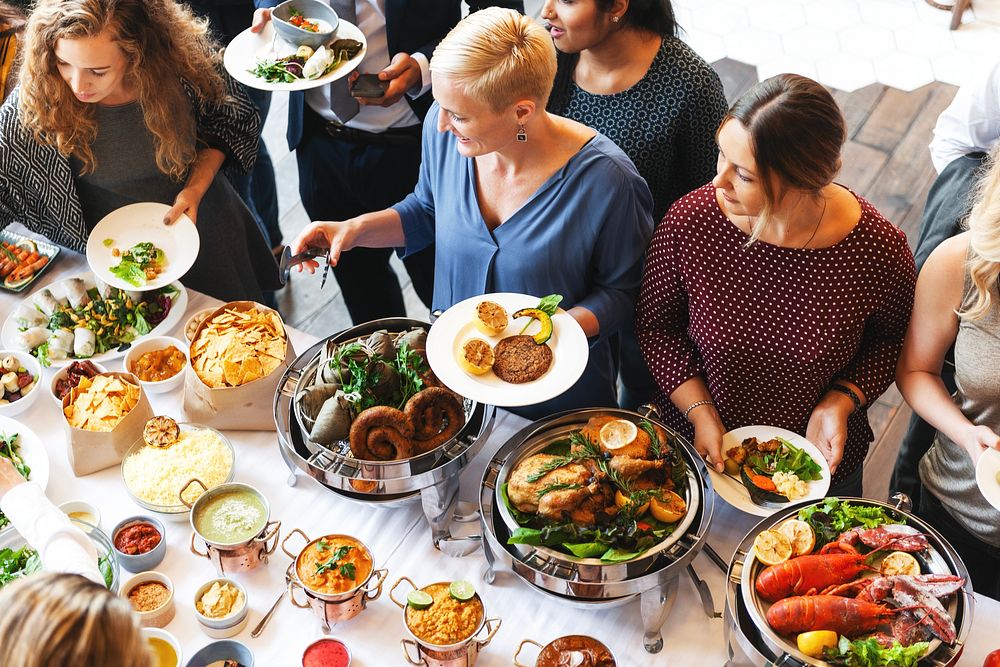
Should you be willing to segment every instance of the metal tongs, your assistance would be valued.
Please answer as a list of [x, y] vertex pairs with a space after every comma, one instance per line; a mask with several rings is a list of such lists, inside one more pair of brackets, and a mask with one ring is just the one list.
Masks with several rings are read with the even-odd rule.
[[322, 275], [321, 290], [325, 285], [330, 268], [330, 261], [331, 249], [313, 248], [308, 248], [301, 253], [292, 256], [290, 246], [285, 246], [279, 261], [279, 275], [282, 285], [287, 284], [292, 267], [312, 259], [326, 258]]

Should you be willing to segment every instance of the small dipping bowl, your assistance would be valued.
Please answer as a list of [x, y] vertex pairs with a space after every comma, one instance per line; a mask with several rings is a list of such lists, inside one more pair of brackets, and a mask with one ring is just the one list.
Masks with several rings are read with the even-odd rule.
[[154, 657], [152, 665], [156, 667], [181, 667], [183, 658], [181, 645], [175, 636], [168, 632], [159, 628], [145, 627], [142, 632]]
[[101, 514], [96, 506], [86, 501], [78, 500], [70, 500], [59, 505], [59, 509], [70, 518], [87, 523], [100, 528]]
[[[217, 578], [209, 581], [202, 585], [196, 592], [193, 598], [195, 614], [203, 630], [207, 635], [219, 639], [231, 637], [241, 632], [245, 627], [249, 619], [248, 612], [249, 608], [247, 592], [243, 586], [231, 579], [223, 578]], [[219, 618], [211, 618], [201, 613], [197, 607], [197, 603], [202, 597], [216, 582], [233, 586], [243, 594], [243, 603], [234, 608], [230, 614]]]
[[[69, 364], [58, 370], [53, 377], [49, 389], [49, 394], [52, 400], [62, 409], [62, 399], [58, 398], [56, 394], [56, 387], [59, 382], [67, 378], [69, 374]], [[87, 361], [93, 365], [100, 373], [107, 373], [108, 369], [104, 366], [88, 359], [86, 360], [77, 360], [82, 362]]]
[[[137, 515], [124, 519], [116, 525], [111, 534], [112, 543], [119, 563], [125, 569], [131, 572], [143, 572], [151, 570], [161, 563], [165, 555], [167, 542], [165, 538], [166, 534], [164, 524], [153, 517]], [[160, 535], [159, 543], [149, 551], [139, 554], [131, 554], [121, 551], [115, 543], [121, 531], [137, 524], [147, 524], [153, 527]]]
[[254, 658], [252, 650], [241, 642], [232, 640], [224, 640], [210, 643], [195, 653], [187, 663], [187, 667], [207, 667], [224, 660], [234, 660], [244, 667], [254, 667]]
[[140, 611], [133, 606], [134, 610], [143, 626], [149, 628], [161, 628], [169, 624], [174, 617], [176, 608], [174, 601], [174, 588], [171, 579], [161, 572], [153, 571], [138, 573], [130, 579], [122, 586], [120, 594], [123, 598], [129, 599], [129, 594], [140, 585], [150, 583], [160, 583], [166, 587], [169, 594], [165, 603], [154, 609], [147, 611]]
[[[136, 376], [143, 390], [149, 394], [163, 393], [179, 387], [183, 381], [186, 367], [190, 364], [189, 345], [178, 339], [167, 336], [154, 336], [145, 338], [138, 342], [133, 344], [124, 356], [123, 363], [125, 371]], [[139, 358], [146, 353], [167, 348], [172, 345], [185, 355], [185, 365], [175, 374], [167, 379], [156, 381], [143, 381], [133, 369]]]
[[350, 650], [344, 642], [336, 638], [330, 637], [324, 637], [309, 645], [302, 654], [302, 667], [348, 667], [351, 663], [352, 656]]
[[[31, 390], [15, 401], [0, 404], [0, 415], [10, 417], [21, 413], [28, 409], [35, 401], [40, 393], [45, 392], [41, 382], [42, 374], [42, 369], [40, 364], [30, 353], [13, 350], [2, 350], [0, 354], [0, 359], [11, 356], [16, 358], [20, 367], [24, 368], [34, 379], [34, 384]], [[11, 371], [0, 371], [0, 375], [9, 372], [16, 372], [15, 368]]]
[[[339, 24], [339, 17], [329, 4], [315, 0], [287, 0], [274, 7], [271, 16], [274, 28], [278, 35], [288, 42], [296, 46], [308, 46], [314, 49], [331, 42]], [[289, 22], [292, 17], [292, 9], [296, 10], [306, 19], [326, 22], [326, 26], [320, 25], [324, 30], [314, 32], [297, 27]]]

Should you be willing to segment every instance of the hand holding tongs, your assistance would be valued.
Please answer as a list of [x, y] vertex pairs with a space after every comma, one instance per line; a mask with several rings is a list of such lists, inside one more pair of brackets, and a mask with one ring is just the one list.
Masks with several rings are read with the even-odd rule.
[[279, 263], [279, 274], [282, 285], [286, 284], [289, 280], [292, 267], [312, 259], [326, 258], [326, 260], [323, 270], [321, 285], [321, 290], [325, 285], [330, 267], [330, 263], [331, 249], [314, 248], [308, 248], [301, 253], [292, 256], [290, 246], [285, 246], [283, 250]]

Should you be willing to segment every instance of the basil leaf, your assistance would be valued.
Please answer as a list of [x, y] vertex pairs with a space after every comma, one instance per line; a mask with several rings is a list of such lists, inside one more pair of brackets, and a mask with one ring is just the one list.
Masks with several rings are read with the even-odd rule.
[[554, 315], [559, 305], [563, 298], [561, 294], [551, 294], [542, 298], [539, 302], [537, 309], [542, 311], [551, 316]]

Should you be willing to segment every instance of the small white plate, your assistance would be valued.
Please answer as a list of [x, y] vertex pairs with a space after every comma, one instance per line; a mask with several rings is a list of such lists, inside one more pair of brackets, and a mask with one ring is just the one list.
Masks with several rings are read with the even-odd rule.
[[991, 448], [986, 450], [979, 458], [976, 467], [976, 479], [979, 489], [991, 506], [1000, 511], [1000, 480], [998, 476], [1000, 472], [1000, 451]]
[[[49, 461], [45, 447], [37, 435], [21, 422], [11, 418], [0, 416], [0, 434], [7, 436], [18, 434], [18, 453], [30, 470], [28, 480], [38, 484], [44, 492], [47, 485], [50, 470]], [[1, 530], [5, 531], [13, 526], [9, 524]], [[36, 390], [44, 389], [36, 386]]]
[[739, 480], [723, 473], [719, 473], [711, 466], [707, 467], [714, 488], [719, 497], [735, 508], [749, 514], [764, 517], [769, 516], [792, 504], [824, 498], [830, 487], [831, 477], [829, 465], [817, 447], [802, 436], [783, 428], [759, 425], [741, 427], [730, 431], [723, 436], [722, 452], [741, 444], [748, 438], [754, 437], [761, 441], [769, 440], [775, 437], [781, 437], [807, 452], [822, 468], [820, 480], [807, 482], [810, 491], [806, 496], [776, 507], [764, 507], [753, 502], [750, 497], [749, 492]]
[[[143, 202], [122, 207], [105, 216], [90, 233], [86, 250], [87, 261], [95, 275], [109, 285], [128, 291], [149, 291], [163, 287], [181, 278], [193, 265], [198, 255], [200, 244], [200, 238], [195, 224], [184, 214], [170, 226], [163, 224], [163, 216], [171, 207], [165, 204], [150, 202]], [[136, 286], [114, 275], [110, 269], [121, 262], [121, 257], [113, 255], [116, 248], [121, 254], [140, 242], [151, 242], [165, 253], [165, 269], [153, 280], [149, 281], [143, 286]]]
[[474, 326], [476, 306], [483, 301], [492, 301], [499, 304], [511, 315], [519, 309], [537, 307], [540, 297], [514, 293], [495, 293], [469, 298], [451, 307], [437, 319], [428, 333], [426, 350], [430, 367], [441, 381], [450, 389], [470, 399], [500, 407], [513, 407], [537, 404], [558, 396], [570, 388], [582, 375], [587, 365], [589, 350], [586, 336], [577, 321], [561, 308], [552, 317], [553, 333], [548, 342], [553, 354], [552, 364], [546, 373], [536, 380], [520, 384], [504, 382], [491, 371], [479, 376], [469, 374], [460, 367], [457, 360], [462, 345], [471, 338], [481, 338], [494, 345], [503, 338], [518, 334], [525, 324], [524, 320], [512, 321], [500, 336], [487, 336]]
[[362, 31], [356, 26], [340, 18], [337, 29], [331, 41], [339, 39], [351, 39], [362, 43], [363, 47], [355, 57], [340, 65], [324, 76], [310, 80], [305, 79], [289, 83], [282, 82], [270, 83], [250, 73], [260, 61], [285, 57], [293, 54], [297, 50], [296, 46], [275, 35], [274, 27], [269, 21], [260, 33], [254, 33], [248, 28], [235, 37], [226, 48], [224, 54], [224, 67], [234, 79], [252, 88], [270, 91], [303, 91], [323, 86], [346, 76], [357, 68], [367, 53], [367, 41]]

